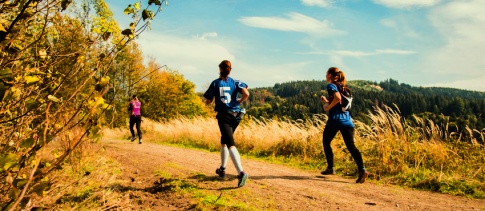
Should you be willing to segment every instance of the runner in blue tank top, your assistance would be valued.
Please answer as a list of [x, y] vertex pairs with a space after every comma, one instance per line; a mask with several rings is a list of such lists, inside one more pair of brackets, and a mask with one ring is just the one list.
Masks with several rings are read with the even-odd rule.
[[[211, 83], [204, 95], [207, 105], [215, 101], [215, 106], [214, 110], [217, 112], [216, 116], [221, 134], [221, 167], [216, 169], [216, 173], [221, 177], [225, 177], [225, 170], [229, 154], [238, 172], [238, 187], [244, 186], [249, 175], [243, 171], [239, 153], [235, 145], [233, 134], [239, 124], [241, 117], [246, 112], [239, 107], [249, 96], [248, 86], [245, 83], [232, 79], [229, 75], [232, 69], [230, 61], [224, 59], [219, 65], [220, 77]], [[238, 99], [238, 94], [242, 94], [242, 98]]]
[[320, 173], [324, 175], [331, 175], [335, 174], [334, 159], [333, 152], [331, 146], [331, 142], [339, 130], [341, 133], [345, 144], [357, 165], [358, 169], [358, 176], [357, 183], [364, 183], [366, 178], [369, 176], [364, 166], [362, 156], [360, 152], [356, 147], [354, 141], [354, 124], [350, 115], [349, 111], [342, 111], [342, 106], [340, 105], [341, 97], [336, 84], [346, 85], [346, 78], [344, 73], [334, 66], [328, 69], [326, 76], [326, 80], [329, 84], [327, 85], [328, 99], [321, 95], [321, 100], [324, 104], [324, 111], [329, 112], [327, 122], [323, 132], [323, 143], [324, 151], [327, 162], [327, 169]]

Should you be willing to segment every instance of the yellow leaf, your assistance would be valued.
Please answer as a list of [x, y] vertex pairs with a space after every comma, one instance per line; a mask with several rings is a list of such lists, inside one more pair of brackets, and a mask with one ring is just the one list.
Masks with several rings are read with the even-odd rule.
[[45, 49], [41, 49], [38, 51], [38, 55], [41, 59], [45, 59], [47, 57], [47, 53]]
[[0, 23], [0, 31], [5, 32], [6, 32], [6, 30], [3, 25], [3, 24]]
[[79, 63], [83, 62], [85, 57], [84, 56], [80, 56], [78, 57], [77, 58], [77, 62]]
[[22, 95], [22, 90], [15, 87], [12, 87], [11, 90], [13, 98], [17, 100], [20, 99], [21, 93]]
[[104, 104], [104, 99], [101, 97], [97, 97], [95, 98], [96, 102], [96, 105], [103, 104]]
[[30, 84], [38, 82], [40, 79], [39, 77], [35, 76], [25, 76], [24, 79], [27, 84]]

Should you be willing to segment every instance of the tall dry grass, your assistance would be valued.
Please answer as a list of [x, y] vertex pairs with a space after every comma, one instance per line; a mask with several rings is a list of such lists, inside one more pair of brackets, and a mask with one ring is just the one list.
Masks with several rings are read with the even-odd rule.
[[[302, 155], [305, 157], [313, 156], [322, 152], [321, 145], [321, 129], [324, 125], [325, 115], [316, 115], [312, 121], [285, 121], [269, 119], [264, 119], [260, 120], [253, 118], [245, 119], [238, 127], [234, 135], [235, 140], [238, 148], [241, 152], [259, 155], [285, 156], [296, 155]], [[174, 119], [164, 123], [155, 122], [145, 118], [142, 123], [143, 139], [155, 142], [164, 142], [185, 144], [204, 147], [213, 150], [219, 150], [220, 146], [220, 132], [217, 124], [217, 120], [213, 117], [206, 117], [187, 118], [183, 118]], [[105, 138], [127, 138], [131, 136], [128, 129], [113, 128], [115, 129], [106, 129], [102, 132]]]
[[[413, 187], [460, 195], [471, 195], [477, 197], [485, 197], [485, 156], [485, 148], [472, 138], [468, 140], [456, 135], [448, 130], [448, 125], [437, 125], [430, 120], [414, 116], [409, 119], [404, 119], [397, 108], [386, 107], [383, 109], [377, 108], [367, 114], [373, 124], [369, 125], [357, 121], [355, 141], [363, 156], [366, 167], [371, 173], [371, 179], [379, 180], [386, 183], [400, 184]], [[326, 166], [321, 139], [327, 116], [323, 115], [315, 115], [312, 120], [304, 121], [295, 121], [272, 119], [264, 119], [260, 120], [249, 117], [242, 122], [235, 132], [235, 140], [239, 151], [243, 154], [261, 157], [284, 158], [291, 158], [300, 165], [311, 165], [311, 168], [322, 168]], [[204, 148], [218, 152], [220, 144], [220, 134], [217, 124], [217, 120], [213, 117], [198, 117], [196, 118], [181, 118], [162, 123], [156, 122], [146, 119], [142, 122], [143, 138], [146, 141], [175, 143]], [[344, 174], [355, 174], [356, 166], [347, 150], [340, 135], [337, 135], [332, 143], [337, 169]], [[130, 137], [128, 129], [106, 129], [104, 133], [105, 137], [120, 138], [126, 138]], [[485, 132], [464, 128], [469, 133], [477, 133], [483, 137]]]

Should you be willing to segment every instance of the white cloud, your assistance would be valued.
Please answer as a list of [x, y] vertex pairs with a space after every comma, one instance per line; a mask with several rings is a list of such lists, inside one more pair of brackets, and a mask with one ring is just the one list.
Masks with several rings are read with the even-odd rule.
[[384, 19], [380, 20], [381, 25], [391, 28], [396, 28], [398, 27], [398, 23], [397, 25], [396, 21], [389, 19]]
[[373, 52], [353, 51], [348, 51], [344, 50], [338, 51], [333, 51], [332, 54], [334, 54], [342, 56], [359, 57], [372, 56], [386, 54], [405, 55], [415, 54], [415, 52], [413, 51], [406, 50], [386, 49], [378, 49]]
[[400, 9], [406, 9], [418, 7], [430, 7], [440, 2], [440, 0], [373, 0], [374, 3], [385, 6], [386, 7]]
[[414, 54], [417, 52], [408, 50], [391, 49], [390, 49], [378, 49], [375, 51], [376, 55], [381, 54], [390, 54], [403, 55], [407, 55]]
[[411, 38], [416, 39], [420, 39], [420, 35], [409, 25], [409, 22], [404, 22], [398, 18], [390, 19], [392, 18], [387, 18], [379, 21], [380, 24], [384, 26], [392, 29], [396, 31], [396, 33], [400, 35], [404, 35]]
[[485, 93], [485, 76], [478, 76], [476, 77], [464, 80], [460, 80], [452, 81], [448, 83], [434, 83], [426, 85], [424, 86], [431, 87], [451, 87], [461, 89], [477, 91], [484, 91]]
[[[482, 56], [485, 55], [485, 1], [481, 0], [470, 0], [468, 1], [457, 1], [448, 3], [437, 8], [432, 11], [429, 16], [432, 24], [441, 35], [445, 43], [442, 47], [429, 52], [424, 61], [425, 65], [424, 69], [437, 75], [441, 75], [446, 74], [456, 79], [454, 80], [475, 79], [482, 76], [485, 71], [485, 61]], [[481, 85], [485, 84], [482, 77]]]
[[328, 52], [322, 52], [316, 51], [318, 52], [314, 52], [300, 53], [303, 54], [318, 54], [336, 56], [360, 57], [372, 56], [386, 54], [403, 55], [407, 55], [414, 54], [417, 52], [408, 50], [390, 49], [377, 49], [374, 51], [369, 52], [361, 51], [340, 50], [339, 50]]
[[209, 38], [216, 38], [218, 36], [217, 32], [206, 32], [208, 33], [203, 33], [201, 36], [197, 35], [193, 37], [201, 40], [207, 40]]
[[339, 30], [333, 29], [330, 23], [326, 20], [321, 21], [304, 15], [299, 13], [292, 12], [288, 14], [288, 18], [274, 17], [244, 17], [239, 19], [240, 22], [246, 25], [251, 27], [284, 31], [297, 32], [306, 33], [311, 35], [320, 37], [337, 35], [345, 33]]
[[209, 83], [218, 76], [218, 68], [217, 66], [222, 60], [227, 59], [233, 61], [235, 57], [226, 46], [216, 40], [207, 40], [206, 37], [215, 37], [216, 33], [204, 33], [201, 37], [197, 36], [189, 37], [179, 37], [167, 35], [149, 31], [151, 32], [144, 33], [137, 42], [141, 45], [144, 54], [155, 57], [160, 65], [167, 65], [169, 68], [177, 70], [187, 79], [199, 86], [202, 84]]
[[[310, 72], [304, 73], [297, 70], [303, 70], [308, 69], [308, 65], [312, 64], [314, 62], [302, 61], [304, 62], [284, 63], [261, 63], [257, 64], [250, 62], [245, 62], [241, 61], [236, 63], [233, 63], [234, 67], [231, 76], [236, 79], [246, 82], [251, 88], [257, 87], [272, 86], [276, 83], [280, 83], [298, 80], [308, 80], [315, 79], [315, 74]], [[322, 79], [317, 77], [316, 79]]]
[[330, 2], [327, 0], [301, 0], [301, 2], [303, 5], [310, 6], [324, 7], [323, 8], [330, 6]]

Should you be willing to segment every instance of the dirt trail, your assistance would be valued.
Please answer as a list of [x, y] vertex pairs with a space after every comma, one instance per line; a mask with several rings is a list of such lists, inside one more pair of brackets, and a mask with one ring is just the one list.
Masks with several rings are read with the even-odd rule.
[[[196, 150], [166, 146], [149, 143], [138, 144], [123, 140], [104, 140], [103, 143], [109, 155], [114, 158], [123, 165], [123, 177], [134, 186], [141, 190], [146, 190], [160, 179], [153, 173], [157, 171], [169, 172], [174, 177], [196, 182], [200, 188], [213, 192], [213, 194], [222, 198], [233, 198], [249, 207], [259, 210], [416, 210], [485, 210], [485, 201], [428, 192], [408, 190], [393, 186], [377, 185], [371, 182], [360, 184], [355, 184], [355, 178], [344, 178], [337, 176], [321, 176], [315, 171], [306, 171], [269, 163], [242, 158], [244, 170], [249, 174], [249, 180], [243, 188], [236, 188], [236, 170], [229, 159], [226, 179], [219, 179], [214, 172], [219, 165], [219, 154]], [[192, 199], [181, 197], [176, 199], [160, 196], [154, 198], [149, 193], [140, 199], [144, 201], [139, 204], [140, 208], [147, 205], [153, 210], [187, 210], [193, 208]], [[202, 177], [196, 175], [207, 175]]]

